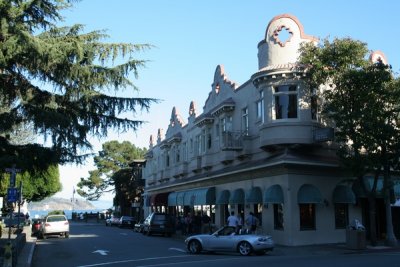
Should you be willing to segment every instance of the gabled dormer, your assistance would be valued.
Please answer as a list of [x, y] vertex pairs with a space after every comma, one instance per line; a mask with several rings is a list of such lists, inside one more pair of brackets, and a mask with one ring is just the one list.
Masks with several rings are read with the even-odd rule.
[[212, 116], [216, 115], [210, 113], [215, 110], [215, 108], [220, 106], [222, 103], [227, 101], [227, 99], [232, 99], [238, 86], [236, 83], [228, 79], [228, 77], [225, 73], [223, 65], [218, 65], [215, 71], [214, 76], [214, 80], [211, 86], [212, 89], [205, 103], [203, 110], [204, 117], [208, 114]]

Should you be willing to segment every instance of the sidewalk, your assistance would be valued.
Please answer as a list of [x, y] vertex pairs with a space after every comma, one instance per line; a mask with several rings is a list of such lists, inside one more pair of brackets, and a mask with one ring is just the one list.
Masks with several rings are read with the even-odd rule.
[[277, 245], [272, 253], [275, 255], [285, 256], [294, 255], [306, 255], [310, 256], [325, 255], [333, 255], [354, 254], [377, 253], [391, 251], [395, 251], [400, 252], [400, 247], [390, 247], [383, 245], [379, 245], [374, 247], [372, 246], [368, 246], [364, 249], [354, 249], [348, 248], [345, 243], [341, 243], [337, 244], [324, 244], [318, 245], [296, 246], [285, 246]]
[[18, 256], [17, 267], [30, 267], [32, 262], [33, 255], [36, 244], [36, 237], [32, 237], [31, 234], [31, 226], [25, 226], [23, 231], [26, 233], [26, 242], [21, 252]]

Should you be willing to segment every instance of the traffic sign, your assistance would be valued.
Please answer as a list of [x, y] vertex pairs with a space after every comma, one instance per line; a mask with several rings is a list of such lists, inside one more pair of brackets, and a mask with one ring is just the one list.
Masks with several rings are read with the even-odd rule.
[[5, 171], [10, 173], [10, 187], [15, 187], [16, 174], [17, 172], [21, 172], [21, 169], [17, 169], [16, 170], [15, 165], [11, 168], [6, 168]]
[[18, 192], [17, 188], [8, 188], [7, 195], [7, 201], [10, 202], [16, 202], [18, 199]]

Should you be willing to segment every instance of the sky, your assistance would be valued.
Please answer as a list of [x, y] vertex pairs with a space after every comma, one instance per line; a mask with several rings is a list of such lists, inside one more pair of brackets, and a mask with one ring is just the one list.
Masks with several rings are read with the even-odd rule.
[[[160, 103], [151, 105], [149, 113], [138, 111], [133, 118], [147, 122], [138, 131], [121, 134], [112, 133], [104, 140], [91, 139], [95, 153], [101, 149], [101, 144], [110, 140], [129, 141], [138, 147], [148, 147], [150, 135], [157, 136], [158, 128], [166, 132], [174, 106], [183, 119], [187, 123], [190, 101], [196, 102], [198, 116], [202, 113], [206, 98], [211, 90], [215, 69], [219, 64], [223, 65], [228, 78], [240, 85], [247, 81], [258, 70], [257, 45], [265, 36], [266, 27], [273, 17], [283, 14], [290, 14], [296, 17], [303, 25], [305, 33], [320, 38], [341, 38], [348, 37], [362, 41], [368, 44], [369, 49], [382, 51], [396, 74], [400, 72], [400, 58], [399, 47], [400, 34], [399, 19], [400, 1], [392, 0], [373, 1], [369, 0], [358, 1], [340, 0], [331, 1], [317, 0], [250, 0], [246, 1], [232, 0], [141, 0], [84, 0], [75, 4], [72, 9], [63, 12], [65, 25], [83, 24], [86, 32], [97, 30], [105, 30], [110, 37], [103, 42], [118, 42], [140, 44], [152, 44], [153, 48], [137, 55], [138, 59], [148, 60], [145, 68], [139, 69], [139, 77], [133, 81], [140, 91], [126, 90], [117, 94], [121, 96], [158, 98]], [[56, 197], [72, 198], [73, 188], [81, 177], [88, 177], [88, 171], [94, 168], [92, 160], [88, 160], [87, 164], [83, 166], [68, 165], [59, 167], [64, 191], [57, 193]], [[111, 206], [112, 194], [107, 194], [96, 203], [106, 208]]]

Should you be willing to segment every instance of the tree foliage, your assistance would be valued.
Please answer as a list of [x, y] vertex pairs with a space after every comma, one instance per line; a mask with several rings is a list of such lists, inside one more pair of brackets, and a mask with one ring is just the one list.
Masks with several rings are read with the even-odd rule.
[[[18, 188], [22, 181], [23, 200], [30, 202], [33, 201], [40, 201], [48, 197], [53, 195], [58, 192], [62, 189], [62, 185], [59, 178], [59, 170], [58, 165], [50, 165], [46, 170], [24, 171], [16, 175], [16, 185]], [[9, 186], [10, 180], [9, 182], [10, 176], [9, 174], [3, 174], [0, 184], [0, 195], [5, 195]]]
[[148, 151], [144, 148], [139, 148], [127, 141], [120, 142], [116, 141], [110, 141], [102, 144], [102, 149], [94, 159], [96, 169], [89, 172], [89, 178], [82, 178], [78, 184], [79, 189], [77, 190], [78, 194], [90, 200], [98, 199], [103, 193], [113, 191], [116, 193], [116, 204], [122, 204], [122, 202], [133, 200], [140, 192], [140, 183], [133, 174], [132, 163], [135, 159], [143, 159], [145, 154]]
[[[335, 39], [331, 42], [326, 39], [318, 47], [311, 44], [305, 44], [301, 49], [300, 62], [306, 67], [308, 75], [306, 80], [310, 88], [324, 88], [321, 99], [322, 107], [322, 115], [325, 120], [334, 121], [335, 133], [335, 138], [339, 145], [339, 155], [343, 163], [359, 181], [370, 198], [370, 206], [374, 200], [378, 177], [384, 176], [385, 186], [384, 191], [390, 189], [390, 170], [398, 170], [400, 145], [400, 106], [400, 91], [399, 80], [393, 74], [390, 66], [383, 63], [382, 59], [372, 63], [368, 56], [370, 52], [365, 43], [347, 38], [343, 39]], [[373, 173], [375, 180], [372, 189], [368, 190], [364, 176], [369, 173]]]
[[39, 1], [23, 0], [0, 0], [0, 95], [3, 101], [10, 109], [0, 114], [0, 133], [10, 132], [16, 125], [29, 124], [38, 135], [38, 143], [14, 144], [0, 134], [0, 170], [13, 165], [28, 171], [46, 170], [48, 166], [60, 163], [71, 162], [82, 163], [86, 156], [82, 151], [90, 151], [92, 147], [88, 139], [91, 135], [100, 138], [107, 136], [110, 129], [120, 132], [131, 130], [135, 131], [144, 121], [125, 119], [126, 113], [134, 115], [138, 109], [148, 110], [155, 99], [147, 98], [137, 98], [117, 97], [115, 92], [126, 89], [138, 90], [130, 79], [130, 74], [137, 78], [139, 68], [145, 65], [146, 61], [134, 59], [134, 55], [151, 47], [147, 44], [113, 43], [102, 42], [108, 37], [104, 31], [83, 32], [83, 25], [74, 25], [67, 27], [57, 27], [57, 23], [62, 21], [61, 11], [72, 6], [72, 0], [43, 0]]

